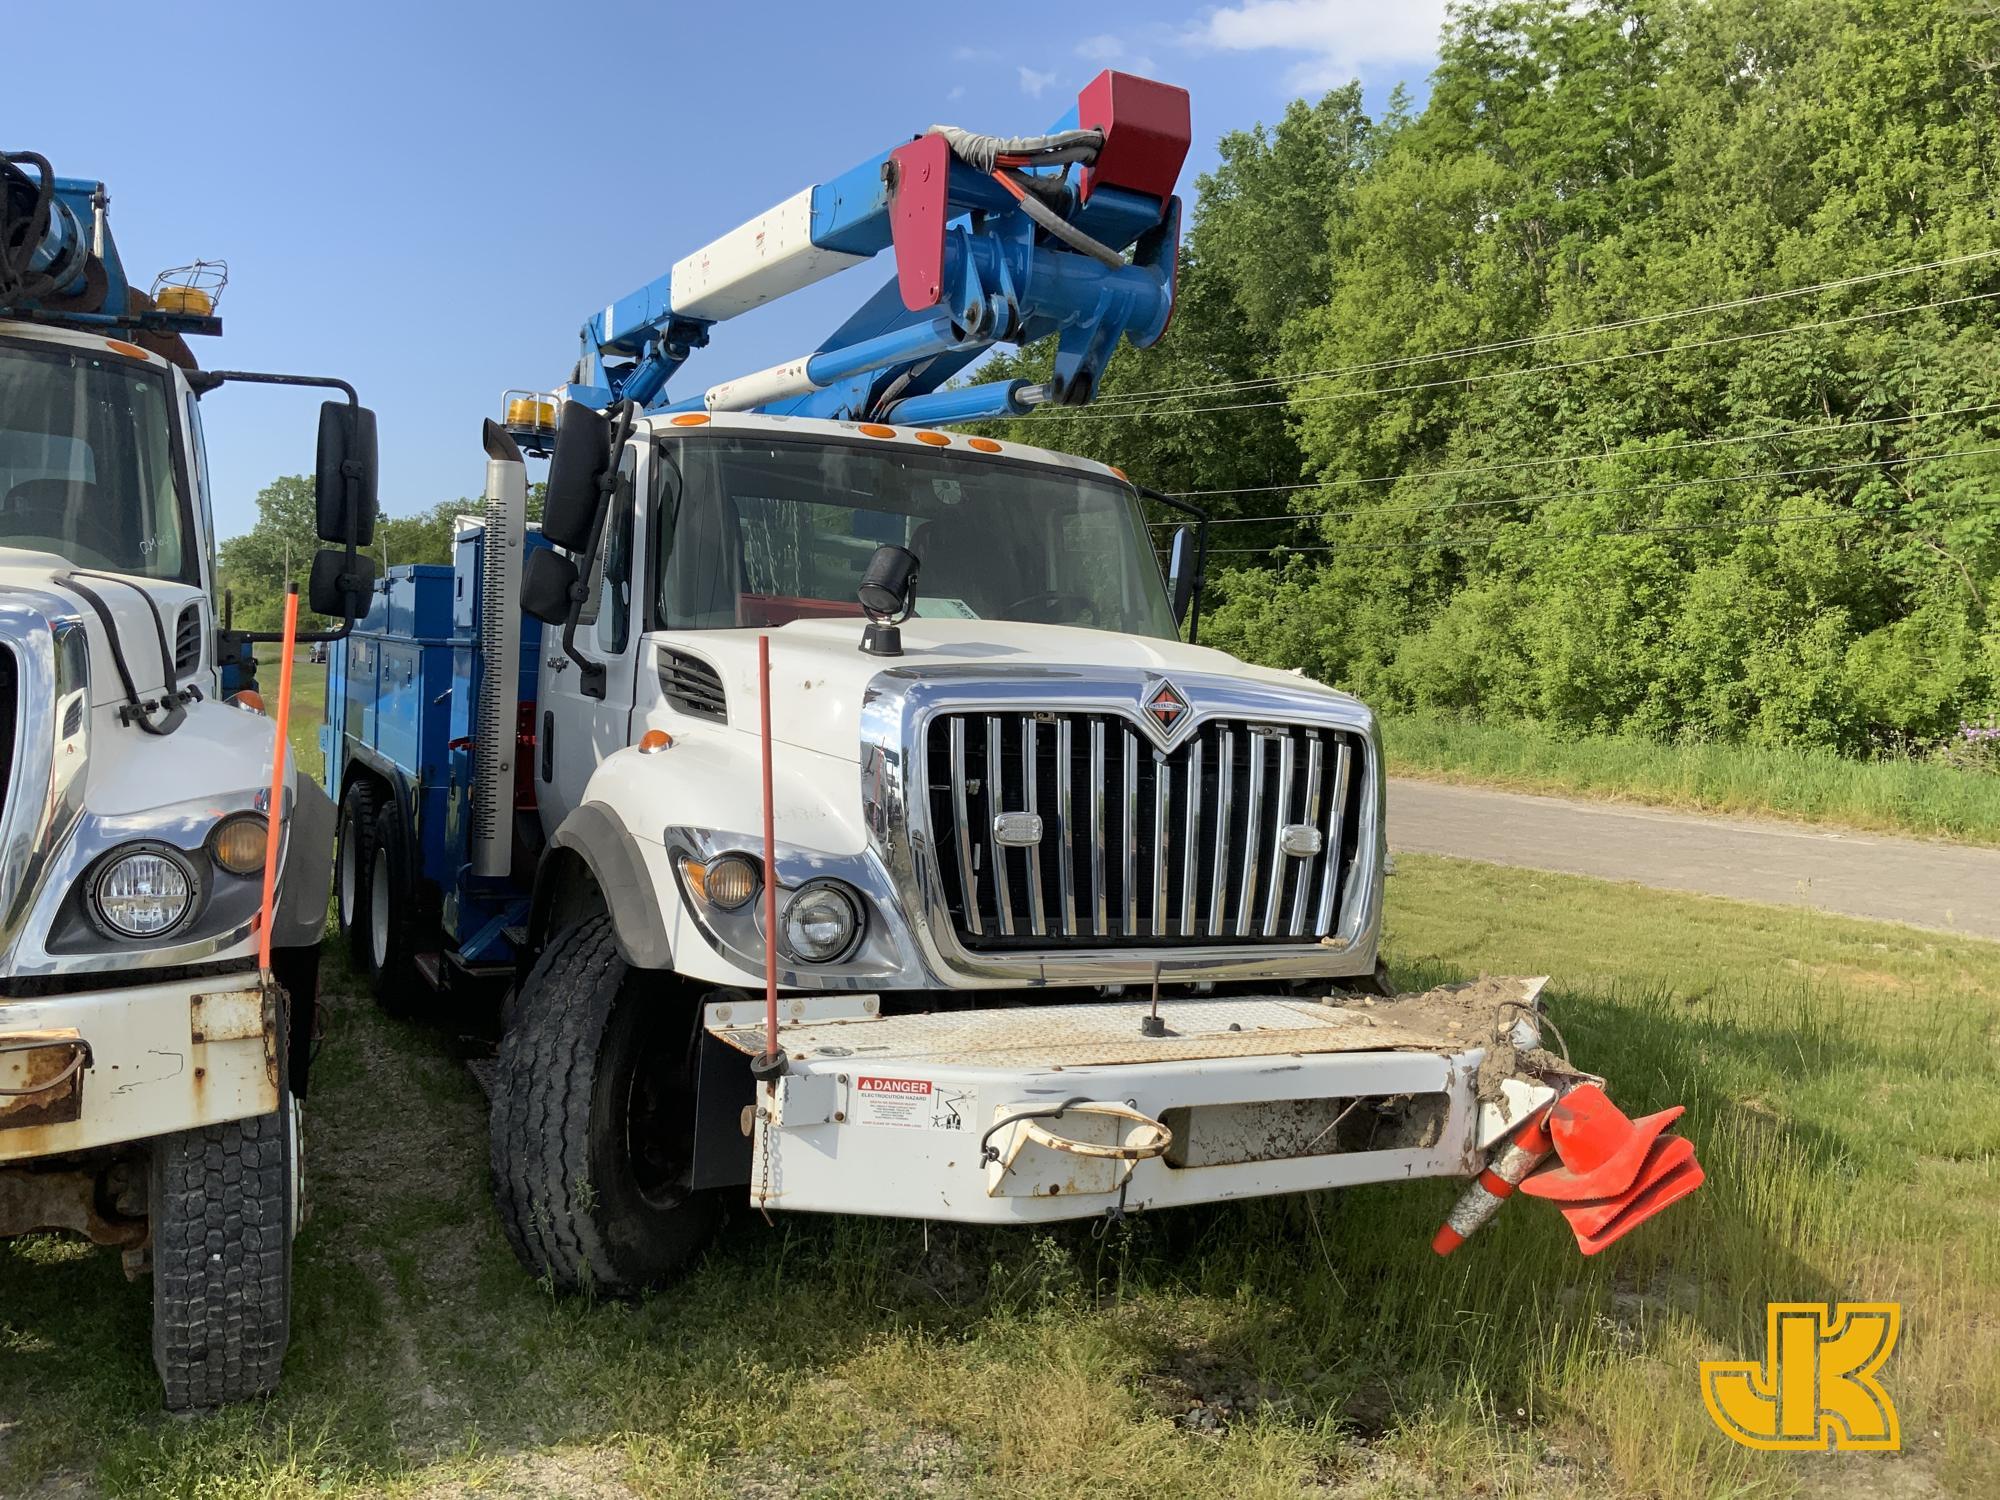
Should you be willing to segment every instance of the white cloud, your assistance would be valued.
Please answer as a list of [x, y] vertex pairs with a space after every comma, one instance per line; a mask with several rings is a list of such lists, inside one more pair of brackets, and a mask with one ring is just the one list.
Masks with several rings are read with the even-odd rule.
[[1077, 44], [1075, 52], [1079, 58], [1103, 67], [1117, 67], [1120, 71], [1146, 76], [1154, 76], [1156, 68], [1154, 57], [1144, 52], [1132, 52], [1123, 38], [1112, 34], [1100, 34], [1086, 38]]
[[1213, 11], [1183, 39], [1191, 46], [1204, 51], [1276, 51], [1303, 55], [1288, 71], [1287, 85], [1300, 90], [1322, 90], [1348, 82], [1364, 64], [1420, 62], [1434, 57], [1447, 0], [1247, 0]]
[[1057, 81], [1057, 74], [1053, 71], [1042, 72], [1023, 65], [1018, 67], [1018, 76], [1021, 89], [1031, 97], [1039, 97]]

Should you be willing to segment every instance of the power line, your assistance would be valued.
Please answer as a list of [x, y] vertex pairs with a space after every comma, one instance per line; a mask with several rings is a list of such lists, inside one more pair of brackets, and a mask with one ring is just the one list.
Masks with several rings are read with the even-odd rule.
[[[1669, 491], [1702, 486], [1889, 468], [2000, 453], [2000, 443], [1975, 448], [1891, 458], [1758, 471], [1745, 471], [1733, 474], [1552, 491], [1487, 499], [1398, 506], [1376, 506], [1281, 515], [1225, 518], [1213, 521], [1209, 525], [1272, 523], [1301, 524], [1329, 519], [1406, 514], [1426, 514], [1655, 491]], [[1152, 527], [1169, 527], [1176, 523], [1154, 522]]]
[[1097, 405], [1120, 404], [1175, 395], [1212, 394], [1374, 373], [1490, 353], [1504, 352], [1563, 340], [1700, 316], [1878, 282], [1900, 276], [1949, 268], [2000, 257], [2000, 247], [1792, 288], [1704, 305], [1434, 352], [1284, 375], [1146, 391], [1117, 393], [1099, 397]]
[[[1691, 523], [1581, 531], [1544, 531], [1532, 534], [1512, 533], [1506, 535], [1460, 536], [1399, 543], [1332, 544], [1308, 547], [1211, 549], [1209, 557], [1250, 554], [1295, 553], [1417, 551], [1497, 545], [1503, 541], [1568, 541], [1664, 534], [1754, 530], [1792, 524], [1840, 524], [1893, 519], [1889, 517], [1848, 512], [1835, 514], [1799, 515], [1776, 514], [1711, 523]], [[1947, 515], [1996, 508], [2000, 501], [1986, 500], [1942, 508]]]
[[1406, 479], [1465, 478], [1566, 464], [1635, 458], [1735, 444], [1780, 440], [1873, 427], [1899, 425], [2000, 410], [2000, 400], [1927, 412], [1915, 412], [1895, 416], [1816, 424], [1771, 432], [1712, 437], [1631, 451], [1554, 456], [1448, 469], [1414, 470], [1364, 477], [1299, 482], [1273, 485], [1170, 492], [1174, 498], [1195, 499], [1219, 496], [1281, 493], [1387, 484]]
[[[1493, 381], [1604, 366], [1629, 360], [1693, 351], [1868, 322], [1919, 312], [2000, 298], [2000, 289], [1833, 318], [1775, 329], [1750, 331], [1700, 340], [1508, 370], [1500, 370], [1381, 388], [1359, 388], [1313, 395], [1288, 396], [1277, 400], [1172, 409], [1160, 408], [1138, 411], [1063, 410], [1071, 420], [1108, 421], [1150, 417], [1178, 417], [1381, 397], [1455, 386], [1463, 387]], [[1036, 421], [1036, 413], [1003, 420]]]

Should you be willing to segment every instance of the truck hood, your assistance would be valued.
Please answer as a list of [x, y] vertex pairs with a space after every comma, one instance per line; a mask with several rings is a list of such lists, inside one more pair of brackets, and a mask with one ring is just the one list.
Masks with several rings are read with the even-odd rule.
[[[164, 687], [170, 662], [163, 660], [159, 636], [164, 629], [169, 651], [173, 650], [178, 620], [188, 604], [203, 597], [201, 590], [188, 584], [86, 570], [79, 581], [100, 600], [111, 617], [136, 691], [141, 700], [157, 696]], [[104, 620], [71, 583], [77, 566], [54, 554], [0, 547], [0, 591], [28, 591], [65, 600], [82, 620], [91, 646], [91, 706], [95, 708], [125, 703], [125, 687], [109, 644]]]
[[913, 619], [902, 625], [903, 653], [900, 657], [873, 656], [860, 651], [861, 620], [796, 621], [767, 632], [728, 630], [662, 633], [658, 645], [700, 657], [715, 667], [723, 679], [731, 728], [753, 736], [759, 732], [757, 661], [759, 633], [771, 637], [773, 729], [777, 741], [849, 760], [860, 759], [860, 712], [868, 684], [884, 673], [920, 674], [937, 669], [979, 669], [1001, 678], [1015, 673], [1102, 669], [1194, 677], [1210, 675], [1263, 684], [1297, 695], [1308, 703], [1357, 703], [1348, 695], [1297, 674], [1246, 664], [1226, 652], [1184, 643], [1076, 627], [976, 620]]

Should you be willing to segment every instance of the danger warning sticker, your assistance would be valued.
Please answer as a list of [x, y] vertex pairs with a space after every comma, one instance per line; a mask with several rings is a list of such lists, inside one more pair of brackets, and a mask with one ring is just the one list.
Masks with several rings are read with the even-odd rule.
[[963, 1128], [963, 1115], [959, 1107], [968, 1096], [966, 1092], [937, 1090], [929, 1080], [862, 1075], [855, 1078], [851, 1115], [857, 1124], [910, 1128], [954, 1130]]

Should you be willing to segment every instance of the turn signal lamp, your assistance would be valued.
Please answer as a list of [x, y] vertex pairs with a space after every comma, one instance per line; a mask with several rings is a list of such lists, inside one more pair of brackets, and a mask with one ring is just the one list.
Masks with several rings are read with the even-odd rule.
[[249, 876], [261, 870], [265, 860], [268, 824], [263, 814], [245, 812], [224, 819], [209, 836], [209, 850], [216, 863], [231, 874]]
[[670, 748], [673, 743], [672, 736], [667, 732], [658, 728], [646, 730], [637, 744], [638, 751], [642, 754], [655, 754]]
[[267, 713], [264, 701], [259, 693], [250, 689], [244, 689], [231, 696], [228, 701], [233, 706], [246, 711], [262, 715]]
[[758, 886], [758, 868], [745, 856], [726, 853], [703, 862], [683, 856], [681, 869], [689, 887], [697, 897], [708, 904], [724, 910], [735, 910], [747, 904], [756, 893]]

